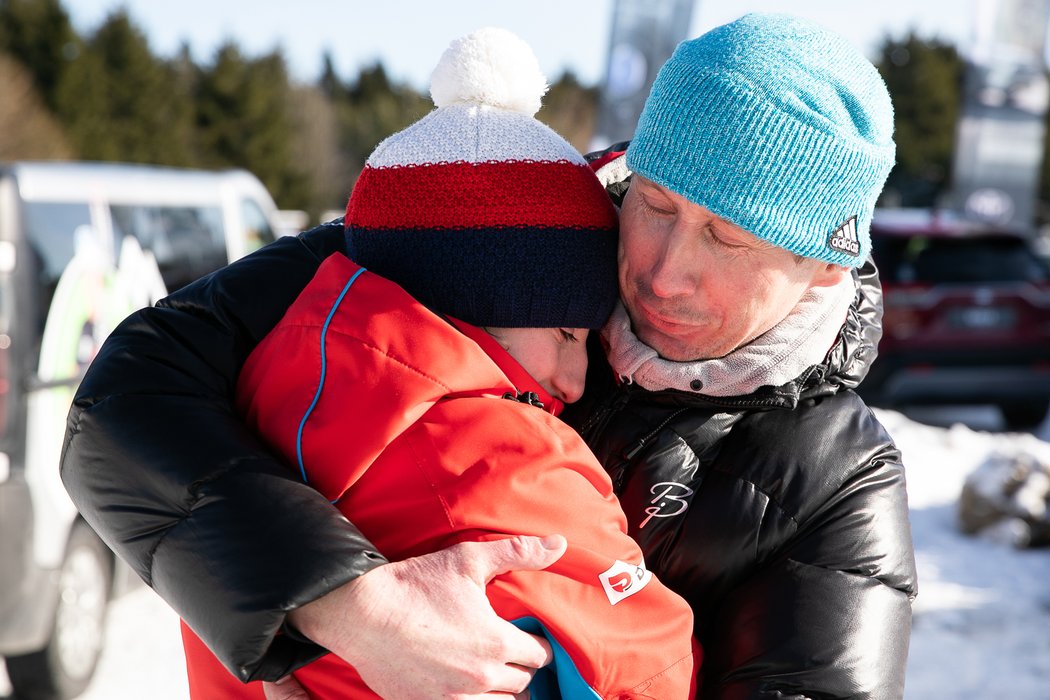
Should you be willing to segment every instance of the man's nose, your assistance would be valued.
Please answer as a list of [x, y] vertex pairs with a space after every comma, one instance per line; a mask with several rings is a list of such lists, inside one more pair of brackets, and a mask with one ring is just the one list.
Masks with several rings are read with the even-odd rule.
[[695, 290], [697, 270], [700, 261], [695, 259], [695, 253], [689, 250], [685, 236], [676, 228], [668, 236], [653, 265], [650, 285], [654, 295], [663, 298], [689, 295]]

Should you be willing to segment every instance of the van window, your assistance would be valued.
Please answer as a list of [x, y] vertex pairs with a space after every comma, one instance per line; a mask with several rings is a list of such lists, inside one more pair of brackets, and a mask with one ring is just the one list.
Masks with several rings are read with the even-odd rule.
[[245, 252], [250, 253], [274, 241], [275, 235], [264, 213], [257, 203], [250, 199], [243, 199], [241, 205], [242, 216], [245, 228]]
[[39, 282], [39, 306], [34, 318], [38, 333], [42, 333], [58, 281], [75, 253], [75, 232], [78, 227], [91, 224], [89, 205], [83, 203], [25, 202], [23, 207], [24, 229], [30, 252], [33, 278]]
[[126, 205], [114, 205], [110, 208], [114, 229], [114, 238], [118, 253], [124, 236], [134, 236], [143, 249], [153, 253], [167, 290], [171, 292], [226, 264], [227, 256], [223, 230], [221, 209], [217, 207], [185, 207]]

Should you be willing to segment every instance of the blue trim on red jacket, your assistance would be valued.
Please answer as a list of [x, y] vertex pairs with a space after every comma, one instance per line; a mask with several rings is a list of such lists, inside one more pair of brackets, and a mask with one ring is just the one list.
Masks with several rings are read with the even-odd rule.
[[356, 271], [348, 281], [333, 304], [322, 327], [320, 344], [321, 366], [319, 383], [313, 399], [303, 416], [299, 425], [296, 438], [296, 450], [297, 460], [301, 476], [304, 483], [309, 483], [302, 455], [302, 437], [306, 422], [319, 401], [324, 386], [327, 367], [326, 352], [326, 339], [329, 326], [338, 308], [352, 285], [366, 269], [362, 267]]

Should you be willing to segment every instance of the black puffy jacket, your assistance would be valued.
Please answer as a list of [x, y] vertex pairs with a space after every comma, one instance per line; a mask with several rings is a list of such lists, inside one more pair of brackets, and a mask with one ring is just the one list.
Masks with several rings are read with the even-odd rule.
[[256, 345], [278, 322], [327, 256], [346, 249], [341, 221], [276, 242], [128, 317], [107, 339], [79, 386], [69, 416], [61, 464], [62, 480], [81, 513], [106, 543], [176, 610], [242, 680], [274, 680], [324, 653], [320, 647], [277, 633], [289, 612], [386, 561], [322, 495], [302, 483], [244, 426], [232, 404], [238, 371]]
[[[898, 697], [902, 690], [914, 575], [902, 469], [893, 443], [849, 387], [864, 373], [878, 334], [877, 284], [861, 295], [829, 362], [788, 386], [716, 406], [696, 396], [613, 387], [594, 362], [595, 388], [588, 387], [590, 416], [580, 423], [588, 437], [601, 437], [600, 456], [609, 466], [652, 568], [696, 606], [700, 637], [705, 646], [704, 689], [708, 697]], [[278, 632], [287, 612], [385, 561], [327, 501], [295, 479], [237, 419], [231, 399], [239, 368], [260, 338], [269, 331], [328, 254], [344, 249], [341, 225], [333, 223], [276, 243], [130, 316], [106, 342], [76, 394], [61, 464], [64, 482], [88, 522], [183, 616], [242, 679], [273, 679], [319, 655], [319, 648]], [[671, 481], [694, 490], [684, 518], [653, 518], [640, 530], [638, 514], [668, 513], [667, 500], [653, 504], [654, 487]]]
[[[672, 390], [650, 392], [631, 384], [616, 384], [602, 352], [592, 344], [586, 395], [563, 416], [578, 427], [612, 477], [633, 537], [641, 544], [649, 566], [672, 588], [688, 600], [696, 613], [697, 634], [704, 647], [702, 695], [713, 698], [898, 698], [902, 696], [916, 578], [903, 466], [893, 441], [853, 389], [867, 374], [881, 336], [881, 289], [871, 260], [853, 274], [858, 290], [837, 341], [824, 360], [790, 383], [738, 397], [716, 398]], [[609, 161], [610, 153], [624, 150], [615, 146], [601, 156], [615, 176], [625, 174], [622, 157]], [[607, 183], [614, 200], [623, 197], [623, 180]]]
[[865, 316], [879, 311], [860, 292], [837, 344], [826, 362], [780, 388], [766, 387], [747, 397], [715, 399], [673, 390], [650, 392], [631, 384], [616, 386], [600, 352], [593, 353], [585, 406], [576, 405], [571, 415], [613, 479], [633, 537], [641, 544], [648, 564], [667, 585], [687, 599], [696, 613], [697, 634], [705, 649], [702, 673], [703, 696], [715, 698], [901, 698], [916, 584], [904, 475], [899, 453], [877, 419], [854, 392], [845, 390], [861, 367], [859, 358], [873, 350], [865, 341]]

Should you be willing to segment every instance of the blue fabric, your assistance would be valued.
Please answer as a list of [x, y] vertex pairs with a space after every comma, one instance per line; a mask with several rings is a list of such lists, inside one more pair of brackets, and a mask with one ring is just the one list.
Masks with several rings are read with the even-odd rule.
[[874, 66], [849, 42], [809, 21], [784, 15], [753, 13], [681, 44], [658, 73], [627, 154], [628, 168], [770, 242], [799, 255], [852, 267], [862, 263], [870, 248], [869, 227], [873, 209], [894, 161], [893, 110], [888, 91]]
[[531, 617], [524, 617], [511, 621], [514, 625], [531, 634], [544, 637], [550, 642], [555, 660], [548, 666], [538, 671], [529, 687], [531, 700], [600, 700], [600, 696], [583, 679], [569, 655], [538, 619]]

